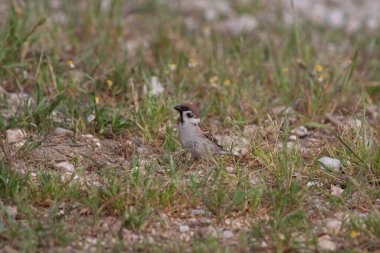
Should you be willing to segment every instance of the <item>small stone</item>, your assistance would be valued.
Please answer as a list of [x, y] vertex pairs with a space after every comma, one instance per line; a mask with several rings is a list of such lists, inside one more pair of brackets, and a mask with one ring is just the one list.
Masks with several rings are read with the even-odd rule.
[[151, 92], [153, 95], [157, 95], [162, 93], [164, 92], [164, 88], [160, 82], [159, 81], [158, 77], [154, 76], [152, 76], [151, 81], [152, 88]]
[[96, 118], [96, 116], [92, 114], [88, 115], [86, 119], [87, 123], [92, 123]]
[[332, 241], [330, 236], [328, 235], [327, 235], [320, 237], [318, 240], [318, 246], [321, 250], [328, 251], [336, 251], [337, 248], [335, 243]]
[[341, 195], [344, 191], [343, 189], [338, 186], [332, 185], [331, 186], [331, 191], [330, 189], [331, 195], [336, 196], [341, 196]]
[[6, 209], [6, 213], [14, 219], [17, 215], [18, 214], [17, 207], [15, 206], [6, 206], [5, 211]]
[[234, 147], [232, 151], [235, 155], [244, 155], [248, 153], [250, 148], [251, 148], [251, 144], [249, 140], [247, 138], [236, 136], [237, 135], [231, 136], [227, 135], [223, 136], [218, 135], [214, 135], [215, 139], [217, 140], [219, 144], [221, 144], [226, 147]]
[[100, 141], [99, 139], [94, 137], [93, 135], [89, 134], [85, 134], [81, 136], [84, 138], [90, 140], [96, 145], [94, 146], [100, 147], [101, 145]]
[[21, 129], [8, 129], [6, 132], [6, 137], [7, 143], [12, 144], [14, 144], [22, 142], [27, 136], [25, 131]]
[[[297, 143], [292, 142], [287, 142], [286, 145], [287, 148], [291, 149], [295, 149], [299, 146], [295, 144]], [[281, 142], [280, 145], [281, 143], [280, 147], [283, 148], [284, 148], [284, 144], [283, 146]]]
[[235, 169], [234, 168], [229, 166], [230, 167], [226, 167], [226, 171], [230, 174], [234, 174], [235, 173]]
[[[149, 94], [153, 95], [157, 95], [162, 94], [165, 90], [163, 86], [160, 82], [158, 77], [154, 76], [152, 76], [150, 81], [151, 89], [149, 92]], [[145, 85], [143, 89], [143, 93], [146, 94], [148, 93], [148, 89], [146, 85]]]
[[94, 142], [95, 146], [100, 147], [101, 147], [101, 143], [99, 139], [95, 138], [93, 138], [92, 141]]
[[309, 181], [309, 183], [308, 181], [306, 185], [308, 188], [311, 187], [316, 186], [320, 187], [323, 186], [323, 183], [322, 183], [318, 181]]
[[203, 224], [211, 224], [211, 220], [210, 219], [205, 217], [202, 217], [198, 220]]
[[181, 233], [185, 233], [189, 231], [190, 229], [191, 228], [187, 225], [181, 225], [179, 226], [179, 230]]
[[28, 107], [28, 108], [32, 107], [35, 103], [34, 101], [28, 94], [24, 93], [7, 93], [6, 97], [7, 99], [8, 108], [11, 114], [13, 114], [24, 107]]
[[36, 180], [37, 176], [38, 175], [34, 172], [30, 173], [31, 178], [34, 180]]
[[51, 114], [51, 116], [52, 120], [56, 122], [56, 123], [60, 123], [60, 124], [64, 123], [66, 117], [60, 112], [55, 110], [53, 110]]
[[139, 236], [133, 233], [130, 235], [130, 239], [132, 240], [132, 242], [138, 241], [139, 240]]
[[71, 136], [73, 135], [73, 131], [66, 129], [58, 127], [59, 128], [55, 128], [53, 132], [54, 135], [61, 136]]
[[95, 137], [91, 134], [83, 134], [82, 137], [88, 139], [92, 139]]
[[227, 230], [223, 232], [223, 239], [229, 239], [233, 237], [233, 233], [230, 231]]
[[249, 182], [254, 186], [256, 186], [259, 182], [260, 184], [260, 181], [258, 177], [256, 176], [250, 176]]
[[329, 219], [326, 225], [326, 227], [329, 233], [335, 236], [339, 234], [342, 224], [342, 222], [338, 220], [334, 219], [330, 219], [330, 221]]
[[[340, 160], [328, 157], [324, 156], [326, 157], [323, 157], [318, 160], [322, 165], [320, 165], [321, 169], [325, 169], [323, 168], [325, 167], [329, 168], [339, 173], [343, 166]], [[322, 166], [323, 165], [325, 166]]]
[[193, 209], [190, 211], [191, 215], [200, 215], [198, 216], [206, 215], [206, 211], [202, 209]]
[[297, 136], [295, 135], [289, 135], [289, 138], [288, 136], [289, 141], [296, 141], [297, 140]]
[[304, 126], [300, 126], [296, 128], [291, 131], [290, 133], [295, 135], [301, 138], [302, 138], [308, 135], [308, 131], [306, 127]]
[[54, 167], [57, 169], [61, 169], [62, 171], [62, 169], [68, 172], [73, 172], [75, 169], [74, 165], [72, 163], [65, 161], [66, 162], [62, 162], [54, 165]]
[[137, 149], [137, 153], [141, 153], [140, 154], [145, 152], [148, 150], [146, 148], [142, 147], [138, 147]]
[[356, 130], [360, 130], [360, 129], [362, 126], [362, 121], [360, 119], [354, 118], [350, 118], [347, 122], [347, 126], [351, 128], [352, 129]]
[[242, 224], [239, 220], [235, 219], [237, 220], [233, 220], [231, 225], [233, 230], [240, 230], [242, 228]]
[[191, 238], [190, 239], [189, 233], [184, 233], [179, 235], [179, 239], [182, 241], [189, 242]]

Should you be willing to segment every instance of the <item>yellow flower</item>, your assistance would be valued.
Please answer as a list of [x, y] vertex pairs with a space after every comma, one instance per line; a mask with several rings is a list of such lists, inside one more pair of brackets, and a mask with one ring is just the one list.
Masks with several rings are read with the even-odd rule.
[[358, 236], [358, 232], [356, 231], [351, 231], [350, 235], [351, 235], [352, 238], [354, 238]]
[[324, 66], [317, 64], [319, 65], [317, 65], [313, 68], [318, 72], [322, 72], [324, 68], [322, 67]]
[[74, 64], [73, 60], [69, 59], [67, 62], [67, 66], [68, 64], [70, 68], [74, 69], [75, 68], [75, 64]]
[[97, 105], [100, 101], [100, 97], [96, 96], [95, 97], [95, 101]]
[[212, 87], [217, 87], [218, 81], [218, 77], [217, 76], [213, 76], [209, 78], [209, 82]]
[[284, 67], [282, 70], [282, 71], [284, 74], [288, 74], [289, 70], [288, 68]]
[[198, 63], [195, 59], [191, 58], [190, 58], [188, 62], [188, 66], [189, 68], [193, 68], [197, 67]]
[[168, 64], [169, 70], [171, 71], [175, 71], [177, 67], [177, 65], [175, 64]]
[[229, 79], [225, 79], [227, 80], [224, 80], [223, 84], [226, 86], [230, 86], [231, 85], [231, 81]]
[[109, 79], [106, 80], [106, 84], [110, 89], [112, 87], [113, 83], [113, 81]]

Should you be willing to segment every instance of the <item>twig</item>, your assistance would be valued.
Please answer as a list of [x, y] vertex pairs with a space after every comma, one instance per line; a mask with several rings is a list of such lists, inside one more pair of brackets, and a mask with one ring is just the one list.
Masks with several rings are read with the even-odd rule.
[[133, 78], [130, 78], [129, 83], [130, 83], [132, 96], [135, 109], [136, 114], [139, 110], [138, 97], [137, 91], [136, 91], [134, 83]]
[[333, 124], [337, 126], [338, 127], [344, 126], [342, 125], [344, 124], [335, 117], [331, 114], [330, 113], [326, 113], [325, 116], [325, 118]]

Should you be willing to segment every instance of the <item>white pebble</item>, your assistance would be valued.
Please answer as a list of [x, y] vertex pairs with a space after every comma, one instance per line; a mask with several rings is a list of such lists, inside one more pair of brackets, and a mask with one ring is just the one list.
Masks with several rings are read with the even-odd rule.
[[343, 189], [338, 186], [332, 185], [331, 186], [331, 195], [336, 196], [340, 196], [344, 191]]
[[53, 132], [54, 135], [61, 136], [71, 136], [73, 135], [73, 131], [66, 129], [58, 127], [59, 128], [55, 128]]
[[87, 121], [87, 123], [89, 123], [93, 122], [96, 118], [96, 116], [92, 114], [88, 115], [86, 119]]
[[291, 131], [291, 133], [301, 138], [302, 138], [308, 135], [308, 131], [306, 127], [304, 126], [300, 126], [296, 128]]
[[75, 169], [74, 165], [72, 163], [65, 161], [66, 162], [62, 162], [54, 165], [55, 168], [58, 169], [62, 169], [67, 171], [68, 172], [73, 172]]
[[192, 215], [201, 215], [199, 216], [204, 215], [206, 214], [206, 211], [202, 209], [193, 209], [190, 211]]
[[223, 238], [225, 239], [229, 239], [233, 237], [233, 233], [230, 231], [227, 230], [223, 232]]
[[342, 224], [342, 222], [338, 220], [334, 219], [329, 219], [326, 225], [326, 226], [329, 233], [336, 236], [337, 235], [339, 234]]
[[23, 141], [26, 137], [26, 132], [24, 130], [20, 129], [8, 129], [6, 132], [6, 139], [9, 144], [12, 144], [17, 143]]
[[316, 186], [320, 187], [323, 186], [323, 183], [322, 183], [318, 181], [311, 181], [307, 182], [306, 186], [309, 187]]
[[321, 250], [328, 251], [336, 251], [336, 244], [332, 241], [330, 236], [326, 235], [321, 237], [318, 240], [318, 246]]
[[179, 227], [179, 231], [182, 233], [188, 232], [190, 229], [191, 228], [187, 225], [180, 225]]
[[15, 206], [6, 206], [5, 209], [6, 213], [13, 218], [15, 218], [18, 213], [17, 207]]
[[202, 217], [198, 220], [203, 224], [211, 224], [211, 220], [210, 219], [205, 217]]
[[340, 160], [328, 157], [325, 156], [325, 157], [320, 158], [318, 161], [323, 165], [321, 165], [320, 166], [322, 170], [323, 168], [324, 170], [324, 166], [326, 167], [331, 169], [337, 172], [339, 172], [343, 166]]
[[83, 134], [82, 136], [83, 138], [92, 139], [94, 138], [94, 136], [90, 134]]
[[230, 174], [234, 174], [235, 173], [235, 169], [234, 168], [229, 166], [230, 167], [226, 167], [226, 171]]

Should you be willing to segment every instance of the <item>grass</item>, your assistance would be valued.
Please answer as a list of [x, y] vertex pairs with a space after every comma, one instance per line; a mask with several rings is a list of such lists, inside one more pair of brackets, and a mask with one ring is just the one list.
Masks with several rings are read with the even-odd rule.
[[[245, 252], [249, 251], [284, 252], [321, 251], [320, 238], [328, 234], [340, 251], [374, 251], [379, 249], [380, 150], [379, 139], [379, 116], [371, 119], [368, 107], [379, 106], [377, 85], [367, 88], [367, 83], [378, 83], [379, 34], [364, 31], [348, 34], [344, 30], [312, 24], [299, 18], [294, 26], [262, 18], [254, 32], [233, 36], [222, 27], [223, 15], [214, 22], [207, 22], [196, 9], [187, 10], [177, 3], [164, 4], [148, 0], [127, 2], [112, 0], [106, 8], [103, 1], [85, 1], [86, 5], [70, 0], [54, 5], [52, 1], [15, 1], [4, 4], [0, 26], [0, 72], [2, 87], [7, 93], [0, 92], [0, 248], [26, 252], [55, 251], [176, 252]], [[246, 149], [242, 158], [216, 157], [212, 160], [193, 162], [178, 143], [176, 130], [177, 116], [172, 106], [183, 101], [192, 101], [200, 106], [204, 124], [215, 134], [233, 139], [228, 148]], [[266, 9], [265, 1], [229, 2], [236, 13], [258, 14]], [[6, 142], [7, 129], [24, 129], [27, 133], [24, 145], [16, 146]], [[323, 155], [339, 159], [344, 166], [341, 172], [328, 171], [316, 161]], [[306, 126], [309, 134], [301, 139], [293, 136], [297, 126]], [[55, 167], [62, 161], [70, 162], [76, 167], [73, 173]], [[156, 76], [165, 89], [161, 94], [153, 94], [153, 80]], [[342, 222], [337, 232], [332, 231], [327, 225], [329, 218]], [[52, 133], [57, 126], [73, 131], [69, 135], [57, 136]], [[187, 29], [187, 15], [197, 22], [195, 30]], [[333, 194], [332, 187], [342, 188], [343, 194]], [[189, 232], [179, 232], [182, 225], [189, 225]], [[325, 115], [333, 115], [333, 122]], [[84, 134], [94, 135], [98, 141]]]

